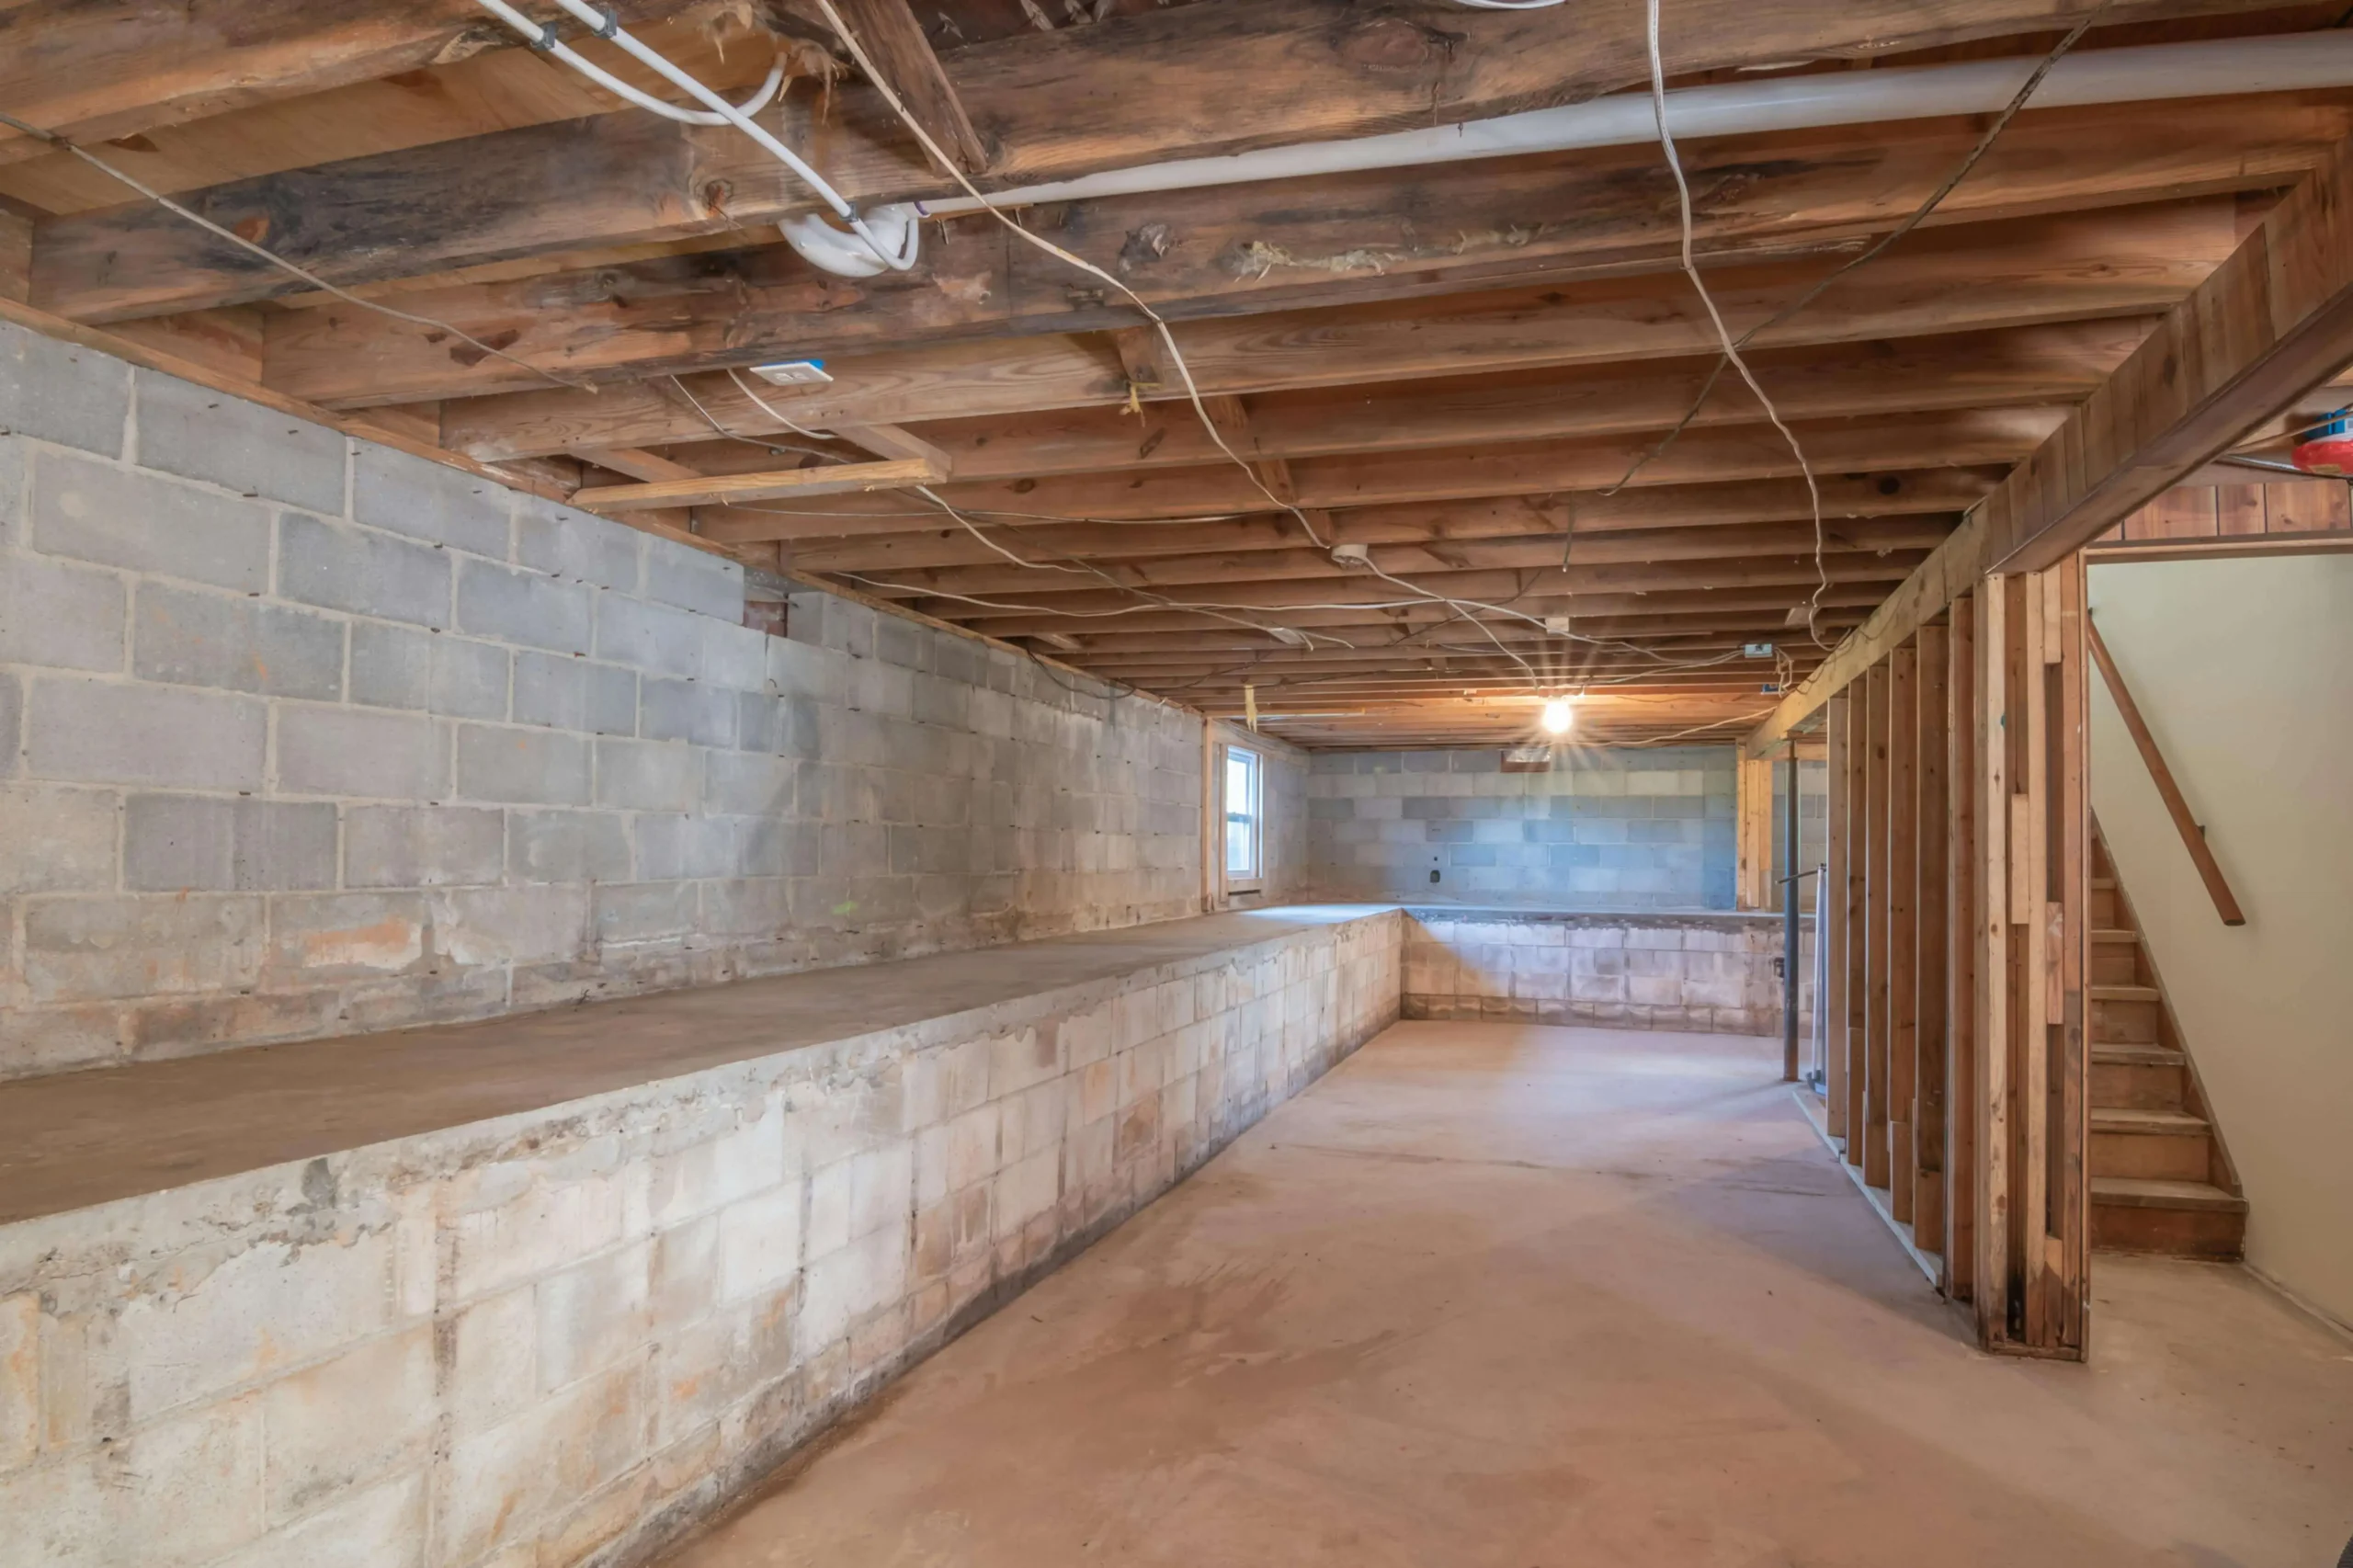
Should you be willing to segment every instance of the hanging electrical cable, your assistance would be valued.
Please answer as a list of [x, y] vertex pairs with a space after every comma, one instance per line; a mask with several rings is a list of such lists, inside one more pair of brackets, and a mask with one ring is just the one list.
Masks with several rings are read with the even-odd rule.
[[1728, 360], [1739, 373], [1789, 447], [1803, 476], [1810, 498], [1814, 535], [1814, 563], [1819, 583], [1805, 607], [1808, 636], [1824, 649], [1816, 631], [1821, 599], [1830, 585], [1824, 562], [1826, 533], [1818, 483], [1799, 440], [1745, 361], [1695, 262], [1695, 214], [1689, 187], [1667, 120], [1665, 77], [1661, 40], [1661, 0], [1646, 0], [1646, 33], [1654, 114], [1662, 148], [1678, 194], [1681, 267], [1699, 297]]

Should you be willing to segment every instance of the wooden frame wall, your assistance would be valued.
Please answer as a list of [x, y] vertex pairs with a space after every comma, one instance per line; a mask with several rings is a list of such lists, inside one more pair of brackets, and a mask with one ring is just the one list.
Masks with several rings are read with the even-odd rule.
[[1830, 881], [1823, 935], [1831, 961], [1830, 1127], [1878, 1207], [1935, 1265], [1944, 1292], [1974, 1304], [1980, 1340], [1990, 1350], [2079, 1358], [2087, 1345], [2088, 1139], [2085, 1008], [2088, 929], [2086, 654], [2083, 562], [2076, 556], [2043, 573], [1990, 577], [1859, 676], [1829, 707]]

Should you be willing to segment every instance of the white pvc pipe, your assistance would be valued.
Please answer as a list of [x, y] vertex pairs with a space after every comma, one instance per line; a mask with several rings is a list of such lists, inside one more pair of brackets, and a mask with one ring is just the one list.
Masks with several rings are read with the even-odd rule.
[[[826, 203], [886, 268], [904, 271], [913, 267], [920, 237], [920, 224], [905, 223], [900, 246], [888, 245], [877, 235], [853, 206], [791, 150], [751, 118], [659, 52], [646, 45], [585, 0], [555, 0], [558, 5], [601, 37], [607, 38], [684, 92], [700, 101], [723, 122], [734, 126], [783, 164]], [[543, 36], [540, 29], [505, 0], [477, 0], [478, 4], [535, 43]], [[569, 63], [579, 59], [568, 49]]]
[[[1569, 106], [1428, 129], [1156, 164], [1000, 193], [989, 204], [1015, 206], [1654, 142], [1657, 137], [1650, 96], [1627, 93]], [[2013, 58], [1931, 66], [1836, 73], [1679, 89], [1667, 94], [1667, 126], [1678, 140], [2000, 111], [2018, 92], [2040, 61]], [[2325, 32], [2106, 49], [2072, 52], [2053, 68], [2029, 102], [2035, 108], [2353, 87], [2353, 30]], [[983, 203], [961, 197], [918, 204], [927, 217], [978, 211]]]

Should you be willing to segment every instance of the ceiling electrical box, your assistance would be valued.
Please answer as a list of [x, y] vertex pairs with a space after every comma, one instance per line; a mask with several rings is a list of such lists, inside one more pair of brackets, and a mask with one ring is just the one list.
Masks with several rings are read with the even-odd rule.
[[1753, 659], [1760, 659], [1772, 657], [1775, 652], [1775, 644], [1766, 642], [1754, 642], [1744, 644], [1744, 656]]
[[834, 378], [825, 370], [822, 360], [806, 359], [756, 365], [750, 368], [750, 373], [775, 386], [799, 386], [830, 384]]

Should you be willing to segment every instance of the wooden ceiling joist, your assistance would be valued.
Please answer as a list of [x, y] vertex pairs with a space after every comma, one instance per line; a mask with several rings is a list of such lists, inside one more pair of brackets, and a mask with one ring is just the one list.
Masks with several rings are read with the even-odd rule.
[[1835, 693], [1991, 573], [2040, 571], [2090, 541], [2353, 362], [2353, 143], [2347, 143], [2274, 209], [2211, 278], [2164, 319], [2140, 348], [1975, 509], [1959, 530], [1748, 739], [1752, 753], [1767, 751]]
[[[140, 4], [131, 0], [0, 0], [0, 105], [81, 139], [237, 232], [427, 326], [320, 291], [115, 186], [65, 152], [0, 131], [0, 306], [63, 335], [451, 461], [871, 603], [1050, 652], [1068, 667], [1237, 716], [1248, 684], [1270, 729], [1304, 744], [1451, 744], [1528, 739], [1540, 687], [1585, 684], [1584, 744], [1730, 739], [1799, 683], [1787, 715], [1990, 566], [2041, 563], [2245, 436], [2278, 444], [2353, 345], [2353, 286], [2339, 287], [2353, 88], [2029, 109], [2007, 125], [1919, 229], [1850, 274], [1840, 270], [1948, 182], [1985, 134], [1983, 115], [1683, 142], [1704, 276], [1817, 485], [1739, 378], [1718, 375], [1717, 331], [1681, 269], [1677, 191], [1654, 143], [1034, 204], [1021, 221], [1119, 278], [1173, 322], [1176, 353], [1123, 295], [977, 213], [926, 223], [918, 266], [866, 278], [821, 273], [779, 241], [775, 221], [812, 210], [813, 193], [733, 128], [687, 126], [620, 106], [464, 0]], [[804, 81], [766, 117], [860, 205], [953, 195], [960, 172], [996, 190], [1162, 162], [1450, 123], [1647, 88], [1643, 0], [1595, 0], [1522, 12], [1317, 0], [1113, 0], [1044, 31], [1006, 1], [818, 0], [622, 1], [620, 18], [731, 96], [781, 61]], [[2083, 49], [2328, 28], [2333, 11], [2254, 0], [1667, 0], [1665, 63], [1678, 89], [1783, 72], [2041, 57], [2060, 30], [2098, 10]], [[888, 80], [955, 167], [934, 164], [860, 73]], [[775, 359], [822, 359], [828, 381], [773, 387], [742, 373]]]

